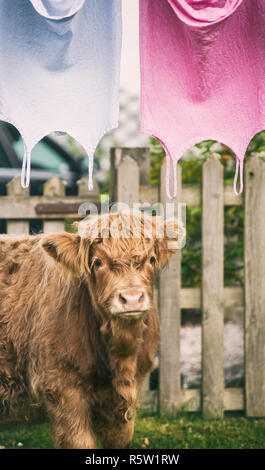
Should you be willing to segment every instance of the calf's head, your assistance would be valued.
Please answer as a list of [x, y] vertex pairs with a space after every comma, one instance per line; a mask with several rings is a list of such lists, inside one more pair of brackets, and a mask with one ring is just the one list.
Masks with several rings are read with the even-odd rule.
[[42, 246], [51, 257], [65, 269], [71, 272], [73, 276], [78, 277], [87, 283], [90, 296], [95, 309], [100, 314], [119, 320], [137, 321], [152, 307], [153, 299], [153, 283], [156, 270], [167, 265], [171, 254], [175, 253], [180, 249], [183, 236], [183, 229], [173, 220], [163, 222], [157, 218], [135, 213], [119, 213], [100, 216], [91, 222], [80, 222], [78, 234], [61, 233], [48, 235], [43, 238]]

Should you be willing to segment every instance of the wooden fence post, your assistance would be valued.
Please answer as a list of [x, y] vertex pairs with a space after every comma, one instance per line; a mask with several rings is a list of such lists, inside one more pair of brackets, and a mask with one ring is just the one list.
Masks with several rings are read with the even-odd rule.
[[[172, 256], [172, 257], [168, 268], [160, 274], [159, 285], [160, 322], [161, 326], [159, 374], [159, 409], [161, 413], [171, 413], [181, 406], [182, 399], [181, 388], [181, 379], [180, 340], [181, 315], [180, 304], [181, 270], [181, 253]], [[181, 167], [177, 165], [177, 197], [171, 201], [167, 198], [165, 185], [166, 177], [166, 162], [164, 161], [161, 168], [160, 179], [161, 183], [160, 192], [160, 200], [165, 209], [166, 203], [170, 202], [174, 203], [174, 212], [178, 215], [178, 204], [181, 200]], [[172, 184], [173, 174], [170, 182]]]
[[[15, 197], [21, 200], [21, 197], [25, 199], [29, 198], [29, 188], [24, 189], [21, 185], [21, 180], [20, 175], [16, 175], [7, 185], [7, 195]], [[12, 220], [12, 212], [10, 215], [10, 220], [7, 221], [7, 233], [16, 235], [25, 234], [29, 234], [29, 220], [16, 221], [18, 220]], [[14, 203], [15, 205], [15, 200]]]
[[99, 198], [99, 187], [97, 182], [95, 181], [93, 181], [93, 189], [91, 190], [88, 189], [88, 176], [86, 176], [77, 181], [78, 191], [78, 196], [81, 197], [87, 197], [90, 202], [91, 198], [94, 202], [95, 201]]
[[247, 159], [246, 165], [245, 178], [245, 383], [246, 415], [252, 417], [265, 417], [265, 162], [257, 155]]
[[224, 335], [223, 300], [224, 230], [223, 182], [223, 167], [216, 155], [211, 155], [203, 166], [203, 199], [202, 228], [202, 246], [203, 250], [202, 257], [203, 280], [202, 281], [202, 325], [202, 407], [204, 415], [219, 416], [223, 416], [224, 406]]
[[[44, 185], [43, 195], [53, 198], [56, 198], [65, 196], [65, 182], [60, 179], [57, 175], [53, 175]], [[43, 232], [47, 234], [54, 232], [64, 231], [64, 220], [56, 220], [44, 220], [43, 225]]]
[[139, 199], [139, 167], [136, 161], [129, 156], [125, 156], [125, 157], [120, 164], [117, 169], [117, 202], [126, 203], [132, 209], [134, 203], [138, 203]]
[[[112, 202], [123, 201], [117, 197], [117, 172], [118, 168], [121, 164], [125, 158], [129, 157], [135, 161], [138, 165], [139, 171], [139, 184], [143, 187], [150, 187], [150, 152], [149, 148], [121, 148], [117, 147], [115, 148], [111, 148], [111, 157], [110, 180], [110, 199]], [[130, 174], [128, 178], [131, 178]]]

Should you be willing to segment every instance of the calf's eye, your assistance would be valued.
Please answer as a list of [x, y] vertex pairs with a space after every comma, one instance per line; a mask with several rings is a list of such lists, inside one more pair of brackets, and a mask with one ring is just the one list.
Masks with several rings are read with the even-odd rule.
[[154, 264], [156, 260], [154, 256], [153, 255], [150, 259], [150, 263], [153, 264]]
[[102, 261], [100, 259], [96, 259], [94, 263], [95, 266], [98, 267], [102, 265]]

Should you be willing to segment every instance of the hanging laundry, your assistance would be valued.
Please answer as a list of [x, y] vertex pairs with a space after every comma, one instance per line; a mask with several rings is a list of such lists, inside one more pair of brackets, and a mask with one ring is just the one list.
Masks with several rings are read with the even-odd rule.
[[[174, 183], [173, 198], [176, 194], [176, 164], [185, 151], [198, 142], [205, 140], [216, 140], [230, 147], [236, 153], [236, 169], [234, 183], [234, 192], [239, 195], [243, 189], [243, 162], [246, 149], [253, 136], [265, 128], [265, 0], [140, 0], [140, 46], [141, 68], [141, 130], [159, 139], [165, 148], [167, 157], [167, 193], [170, 198], [169, 175], [171, 161], [174, 169]], [[237, 186], [238, 172], [240, 176], [240, 187], [238, 192]]]
[[38, 13], [48, 19], [61, 20], [62, 18], [66, 19], [72, 16], [79, 11], [85, 2], [85, 0], [30, 0], [32, 4]]
[[24, 157], [22, 171], [22, 187], [28, 187], [30, 182], [30, 157], [33, 147], [45, 136], [52, 132], [66, 132], [78, 141], [84, 148], [89, 158], [89, 188], [92, 189], [92, 173], [94, 152], [102, 136], [118, 125], [119, 99], [119, 77], [121, 42], [121, 0], [0, 0], [0, 119], [13, 124], [19, 131], [24, 141]]

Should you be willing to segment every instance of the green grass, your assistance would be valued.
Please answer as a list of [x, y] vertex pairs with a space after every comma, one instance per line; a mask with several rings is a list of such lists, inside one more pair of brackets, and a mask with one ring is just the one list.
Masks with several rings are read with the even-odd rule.
[[241, 417], [230, 416], [223, 419], [204, 419], [196, 414], [188, 414], [183, 413], [178, 417], [169, 419], [165, 417], [143, 415], [137, 419], [137, 423], [132, 448], [143, 448], [144, 444], [144, 438], [148, 439], [150, 445], [145, 448], [178, 449], [236, 449], [265, 448], [265, 420], [252, 420]]
[[[160, 417], [142, 412], [138, 414], [133, 441], [131, 445], [132, 449], [144, 448], [157, 449], [252, 449], [265, 448], [265, 419], [247, 419], [241, 416], [225, 417], [223, 420], [219, 419], [202, 419], [199, 415], [191, 414], [182, 414], [176, 418], [172, 418]], [[50, 425], [46, 423], [12, 424], [0, 425], [0, 447], [9, 449], [20, 448], [29, 449], [44, 448], [49, 449], [53, 448], [53, 442]]]

